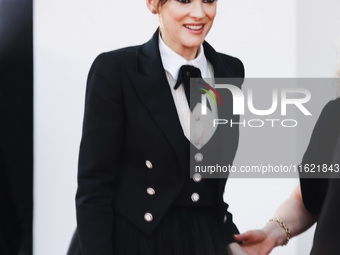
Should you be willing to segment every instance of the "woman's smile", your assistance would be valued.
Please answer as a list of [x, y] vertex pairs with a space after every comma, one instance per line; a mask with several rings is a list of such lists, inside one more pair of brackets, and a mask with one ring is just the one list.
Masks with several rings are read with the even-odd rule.
[[185, 28], [189, 30], [189, 32], [193, 33], [194, 34], [201, 34], [203, 31], [204, 25], [202, 24], [196, 24], [198, 25], [192, 24], [187, 24], [183, 25]]

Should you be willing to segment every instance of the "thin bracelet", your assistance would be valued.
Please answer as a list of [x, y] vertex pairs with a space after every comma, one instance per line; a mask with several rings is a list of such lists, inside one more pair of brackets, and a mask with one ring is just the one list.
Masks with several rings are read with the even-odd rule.
[[286, 232], [286, 239], [285, 243], [281, 244], [284, 245], [282, 246], [287, 245], [288, 241], [289, 242], [291, 235], [290, 231], [286, 225], [283, 223], [285, 222], [283, 222], [277, 218], [272, 218], [268, 221], [271, 222], [277, 222], [282, 229]]

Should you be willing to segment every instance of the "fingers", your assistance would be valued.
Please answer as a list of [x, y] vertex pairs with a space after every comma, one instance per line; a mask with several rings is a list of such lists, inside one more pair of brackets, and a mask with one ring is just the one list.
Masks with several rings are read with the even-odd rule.
[[253, 239], [257, 236], [254, 233], [254, 231], [248, 231], [246, 232], [241, 234], [235, 235], [234, 236], [235, 240], [238, 241], [245, 241], [251, 239]]
[[248, 243], [252, 243], [261, 242], [265, 240], [266, 239], [266, 235], [264, 231], [260, 230], [250, 230], [252, 231], [248, 231], [242, 234], [236, 235], [234, 235], [234, 239], [239, 242]]
[[239, 242], [244, 241], [247, 237], [246, 233], [242, 233], [244, 234], [238, 234], [234, 235], [234, 239]]

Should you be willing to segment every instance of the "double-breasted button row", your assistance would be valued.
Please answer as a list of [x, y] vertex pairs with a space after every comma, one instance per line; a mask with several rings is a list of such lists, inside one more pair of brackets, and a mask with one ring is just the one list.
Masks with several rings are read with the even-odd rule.
[[[155, 191], [154, 188], [150, 187], [149, 186], [146, 190], [147, 194], [151, 195], [155, 195]], [[153, 167], [153, 166], [150, 160], [146, 160], [145, 163], [147, 167], [147, 168], [152, 169]]]
[[[144, 215], [144, 220], [149, 223], [153, 221], [153, 216], [150, 212], [146, 212]], [[150, 187], [149, 186], [146, 190], [146, 193], [151, 196], [155, 195], [156, 193], [154, 188]], [[145, 164], [148, 169], [153, 169], [153, 165], [151, 161], [146, 159]]]
[[[196, 172], [193, 176], [193, 181], [197, 183], [201, 182], [202, 178], [201, 174], [197, 173]], [[192, 193], [191, 198], [191, 200], [195, 203], [196, 203], [200, 200], [200, 196], [199, 194], [195, 192], [196, 193]], [[196, 162], [201, 162], [203, 160], [203, 156], [202, 153], [199, 152], [195, 154], [194, 158]]]

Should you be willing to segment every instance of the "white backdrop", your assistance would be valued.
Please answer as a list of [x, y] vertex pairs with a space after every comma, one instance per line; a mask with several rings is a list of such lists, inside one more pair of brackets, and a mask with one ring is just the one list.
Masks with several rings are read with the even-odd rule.
[[[76, 190], [77, 163], [83, 113], [86, 77], [92, 61], [101, 52], [142, 43], [149, 39], [158, 25], [158, 21], [146, 8], [145, 1], [90, 0], [61, 0], [57, 1], [45, 0], [35, 0], [34, 5], [34, 49], [35, 141], [34, 210], [34, 255], [62, 255], [66, 253], [73, 232], [76, 226], [74, 197]], [[207, 39], [218, 51], [239, 57], [246, 66], [246, 77], [332, 77], [335, 70], [335, 53], [333, 42], [340, 33], [338, 16], [339, 4], [337, 0], [303, 0], [299, 1], [289, 0], [272, 1], [268, 0], [218, 0], [218, 13], [213, 27]], [[261, 227], [271, 216], [276, 208], [290, 193], [297, 184], [296, 179], [229, 179], [225, 196], [240, 231]], [[273, 254], [308, 254], [312, 240], [312, 231], [292, 240], [287, 247], [274, 249]], [[245, 153], [245, 149], [240, 146], [236, 160]], [[305, 145], [301, 145], [301, 157], [308, 142], [306, 135]]]

